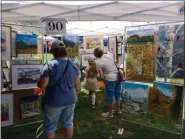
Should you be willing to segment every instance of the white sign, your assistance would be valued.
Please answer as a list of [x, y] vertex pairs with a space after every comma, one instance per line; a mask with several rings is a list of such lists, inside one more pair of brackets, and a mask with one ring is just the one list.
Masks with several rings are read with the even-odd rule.
[[62, 18], [63, 19], [59, 18], [61, 19], [49, 18], [47, 19], [46, 20], [46, 35], [62, 35], [66, 34], [66, 20]]

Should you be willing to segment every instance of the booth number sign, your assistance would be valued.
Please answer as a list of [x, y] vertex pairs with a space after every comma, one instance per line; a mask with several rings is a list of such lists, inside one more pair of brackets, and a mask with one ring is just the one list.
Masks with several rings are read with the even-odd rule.
[[47, 19], [46, 22], [46, 34], [49, 35], [61, 35], [66, 34], [66, 20], [64, 19]]

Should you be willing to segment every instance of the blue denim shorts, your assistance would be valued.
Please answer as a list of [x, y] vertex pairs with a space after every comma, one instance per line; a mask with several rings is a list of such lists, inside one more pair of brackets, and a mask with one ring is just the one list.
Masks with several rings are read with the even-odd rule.
[[115, 100], [113, 99], [120, 100], [121, 96], [121, 83], [118, 81], [109, 81], [105, 80], [105, 86], [106, 94], [108, 101], [109, 104], [114, 104], [115, 102]]
[[44, 132], [47, 133], [55, 132], [57, 129], [59, 118], [61, 122], [61, 123], [64, 128], [73, 128], [73, 124], [74, 114], [75, 104], [67, 106], [61, 107], [53, 107], [45, 104], [44, 107]]

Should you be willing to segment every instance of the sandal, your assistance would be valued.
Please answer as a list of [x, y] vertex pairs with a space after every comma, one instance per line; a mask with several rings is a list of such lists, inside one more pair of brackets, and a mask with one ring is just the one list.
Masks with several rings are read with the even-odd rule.
[[104, 113], [102, 113], [102, 116], [105, 118], [113, 118], [114, 117], [113, 114], [111, 114], [108, 112]]

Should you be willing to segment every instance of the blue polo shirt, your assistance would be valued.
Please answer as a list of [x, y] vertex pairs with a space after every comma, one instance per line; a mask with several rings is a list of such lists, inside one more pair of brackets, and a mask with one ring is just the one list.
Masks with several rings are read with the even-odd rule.
[[[72, 61], [67, 59], [52, 59], [45, 64], [41, 72], [41, 76], [48, 77], [49, 77], [49, 83], [45, 90], [45, 92], [44, 103], [54, 107], [58, 107], [70, 105], [76, 103], [76, 98], [75, 81], [78, 75], [79, 76], [80, 75], [80, 71]], [[67, 69], [65, 70], [65, 68], [67, 65]], [[65, 73], [64, 74], [64, 69], [65, 71]]]

